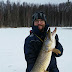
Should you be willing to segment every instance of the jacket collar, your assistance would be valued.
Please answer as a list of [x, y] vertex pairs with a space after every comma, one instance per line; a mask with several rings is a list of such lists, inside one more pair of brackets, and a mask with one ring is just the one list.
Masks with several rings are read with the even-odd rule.
[[45, 38], [47, 30], [49, 26], [50, 25], [46, 24], [43, 32], [41, 32], [38, 28], [38, 26], [32, 26], [32, 33], [35, 33], [37, 36], [42, 37], [43, 37], [43, 40]]

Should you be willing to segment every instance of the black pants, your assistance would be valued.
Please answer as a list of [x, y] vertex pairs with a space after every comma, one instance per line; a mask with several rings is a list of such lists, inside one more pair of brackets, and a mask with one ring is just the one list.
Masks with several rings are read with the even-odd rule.
[[[58, 68], [54, 68], [54, 69], [48, 71], [51, 72], [59, 72]], [[29, 72], [31, 71], [28, 71], [26, 68], [26, 72]]]
[[54, 68], [54, 69], [49, 70], [49, 72], [59, 72], [58, 68]]

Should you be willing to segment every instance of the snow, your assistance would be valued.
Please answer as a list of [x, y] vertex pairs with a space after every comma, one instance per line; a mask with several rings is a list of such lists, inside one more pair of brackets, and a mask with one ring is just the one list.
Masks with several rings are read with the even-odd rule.
[[[22, 28], [0, 28], [0, 72], [25, 72], [26, 68], [26, 63], [24, 55], [24, 43], [25, 39], [29, 34], [29, 30], [30, 32], [31, 28], [27, 28], [26, 27]], [[63, 55], [61, 57], [57, 57], [57, 61], [58, 67], [60, 71], [61, 72], [70, 72], [72, 71], [71, 69], [72, 67], [71, 67], [72, 65], [72, 61], [71, 63], [72, 59], [72, 56], [71, 58], [72, 53], [71, 49], [72, 50], [71, 46], [72, 42], [72, 37], [71, 39], [72, 35], [72, 28], [65, 28], [57, 27], [57, 33], [59, 37], [59, 42], [63, 45], [64, 51]], [[51, 27], [51, 30], [55, 29], [53, 28], [55, 27]]]

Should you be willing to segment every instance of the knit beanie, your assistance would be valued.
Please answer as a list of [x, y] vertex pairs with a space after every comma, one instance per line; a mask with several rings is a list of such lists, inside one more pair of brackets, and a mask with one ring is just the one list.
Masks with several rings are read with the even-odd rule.
[[34, 21], [37, 19], [41, 19], [45, 21], [45, 25], [46, 23], [46, 17], [44, 13], [42, 12], [37, 12], [33, 14], [32, 19], [32, 25], [34, 25]]

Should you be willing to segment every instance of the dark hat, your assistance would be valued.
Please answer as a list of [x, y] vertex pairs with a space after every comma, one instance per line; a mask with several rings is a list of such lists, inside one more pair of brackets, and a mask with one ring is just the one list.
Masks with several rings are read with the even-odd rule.
[[37, 19], [43, 19], [45, 22], [46, 24], [46, 17], [44, 13], [42, 12], [37, 12], [33, 14], [32, 19], [32, 23], [34, 26], [34, 21]]

